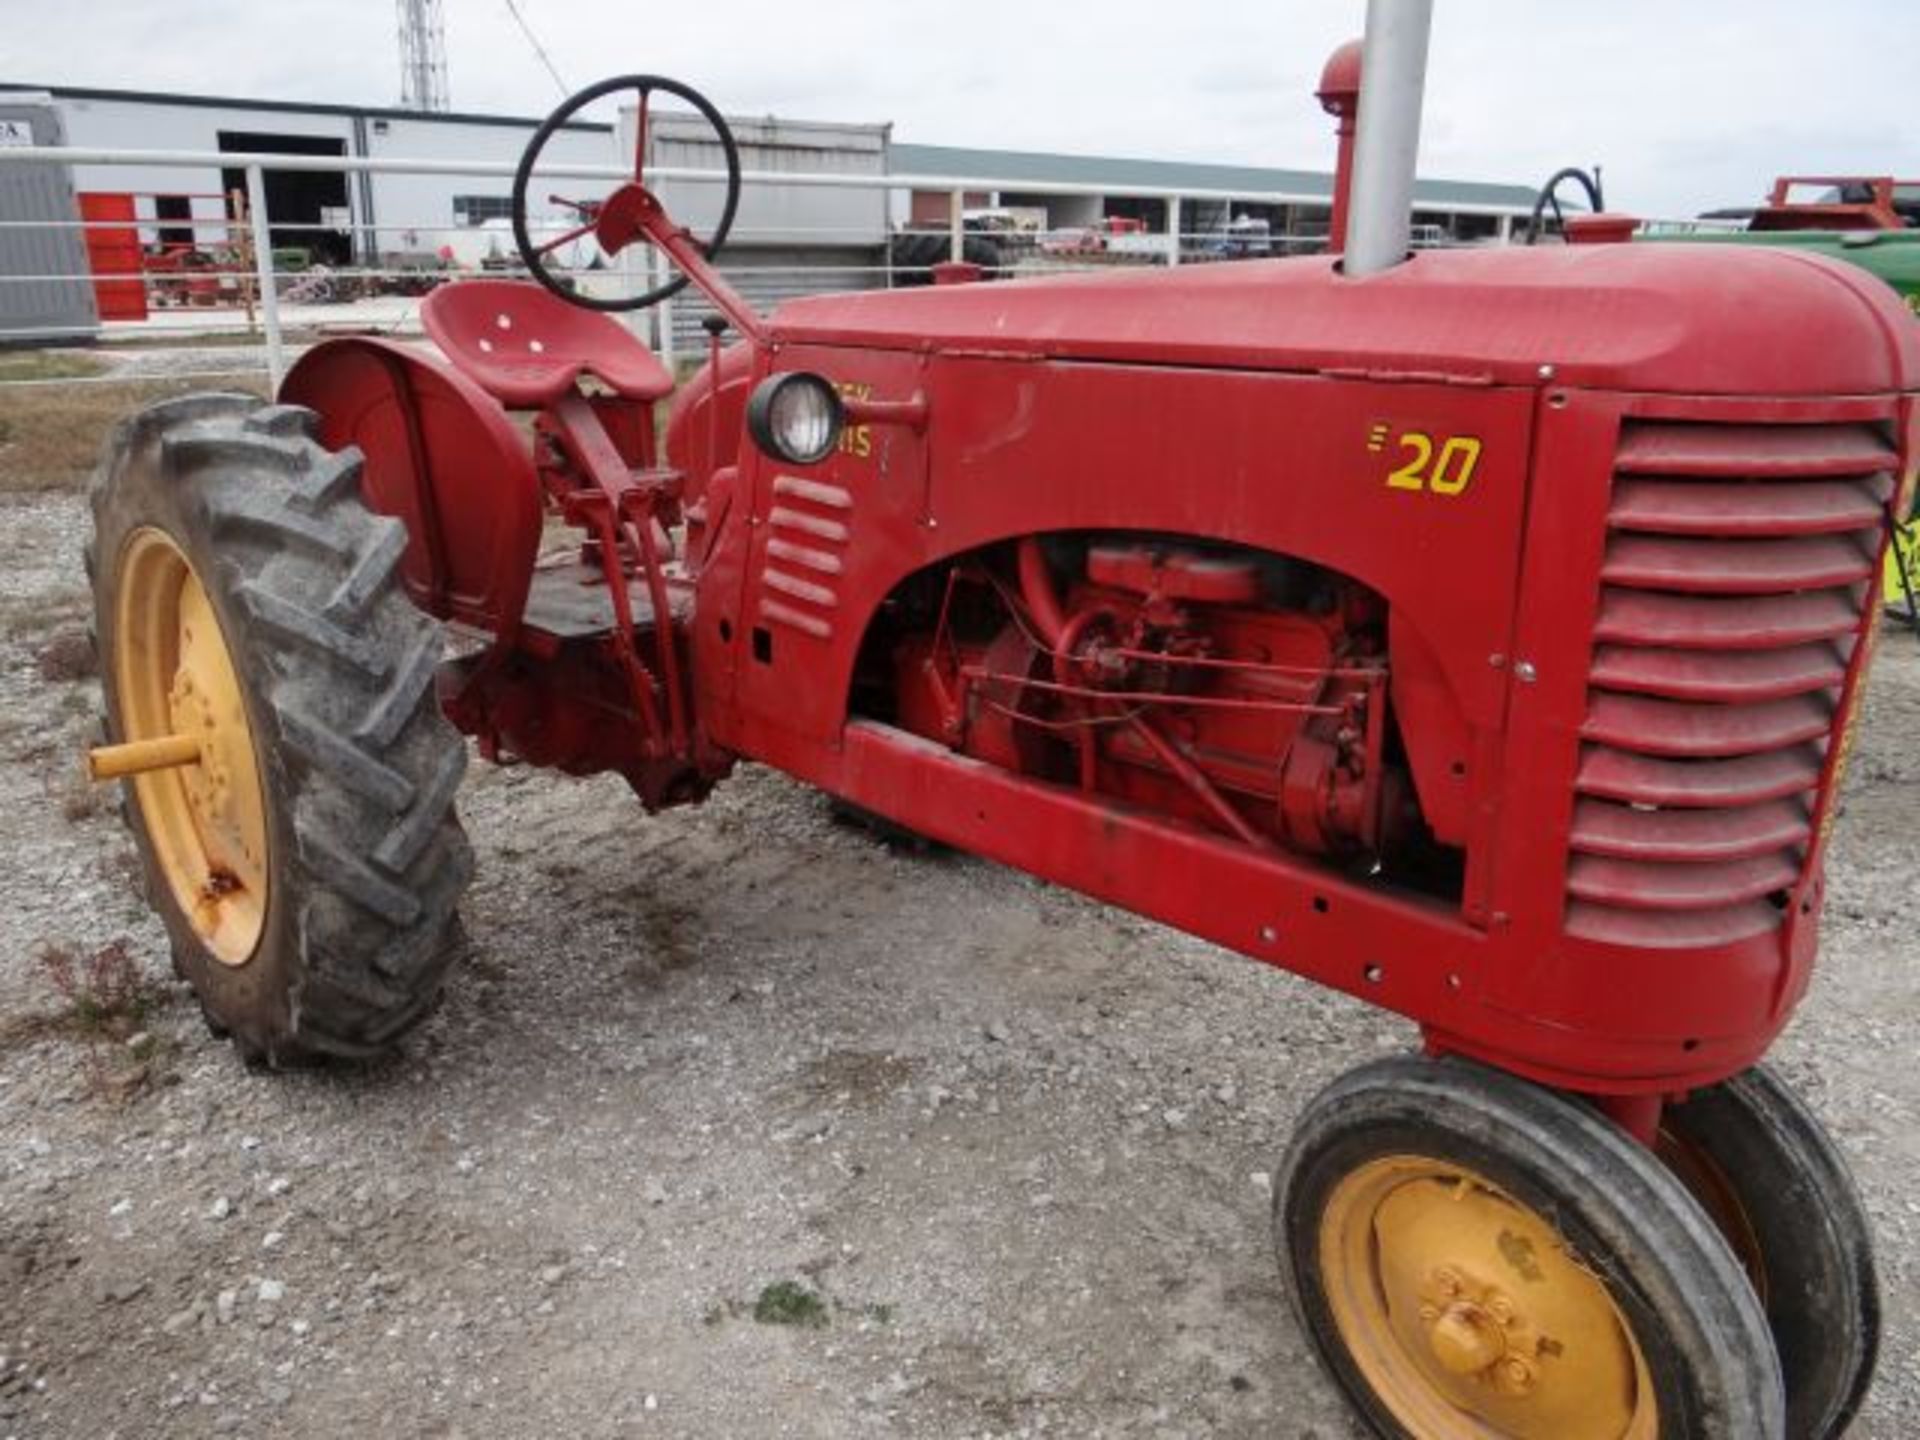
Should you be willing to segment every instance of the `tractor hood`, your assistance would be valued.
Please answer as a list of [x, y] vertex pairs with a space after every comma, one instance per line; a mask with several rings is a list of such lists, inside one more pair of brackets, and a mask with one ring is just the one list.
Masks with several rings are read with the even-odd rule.
[[1920, 231], [1856, 231], [1846, 232], [1807, 230], [1803, 231], [1714, 231], [1636, 236], [1636, 243], [1742, 246], [1762, 246], [1818, 254], [1856, 266], [1888, 284], [1907, 301], [1908, 307], [1920, 315]]
[[1858, 269], [1810, 254], [1732, 247], [1596, 245], [1422, 252], [1398, 267], [1359, 280], [1343, 277], [1330, 257], [1229, 263], [806, 298], [783, 305], [773, 319], [777, 340], [921, 351], [1305, 372], [1349, 372], [1502, 384], [1541, 383], [1543, 365], [1560, 385], [1675, 393], [1769, 395], [1879, 393], [1920, 387], [1920, 328], [1890, 289]]

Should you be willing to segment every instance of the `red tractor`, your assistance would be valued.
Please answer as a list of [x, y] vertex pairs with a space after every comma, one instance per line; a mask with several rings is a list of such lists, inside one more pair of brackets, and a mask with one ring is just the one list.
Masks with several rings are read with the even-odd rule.
[[[632, 75], [573, 96], [533, 137], [514, 186], [517, 235], [533, 279], [445, 286], [422, 307], [438, 351], [371, 338], [328, 340], [293, 367], [274, 405], [218, 394], [159, 404], [124, 426], [96, 484], [91, 561], [110, 727], [95, 772], [131, 777], [131, 823], [182, 974], [245, 1053], [274, 1063], [382, 1051], [434, 1001], [472, 859], [453, 807], [467, 755], [625, 777], [646, 809], [699, 801], [742, 758], [776, 766], [848, 804], [1346, 991], [1417, 1021], [1426, 1052], [1348, 1073], [1310, 1105], [1276, 1174], [1274, 1233], [1302, 1326], [1370, 1426], [1417, 1440], [1824, 1440], [1845, 1430], [1872, 1376], [1879, 1306], [1865, 1215], [1834, 1145], [1761, 1057], [1807, 988], [1821, 913], [1822, 862], [1876, 627], [1871, 581], [1920, 454], [1920, 335], [1886, 287], [1854, 268], [1793, 254], [1630, 245], [1404, 253], [1412, 146], [1387, 103], [1363, 121], [1334, 256], [810, 298], [759, 316], [714, 269], [741, 189], [737, 151], [717, 110], [678, 82]], [[673, 95], [709, 120], [727, 157], [725, 203], [704, 241], [673, 222], [636, 170], [567, 235], [536, 244], [526, 204], [545, 140], [585, 105], [621, 91], [649, 102]], [[705, 368], [683, 386], [608, 311], [649, 304], [692, 281], [717, 315]], [[609, 255], [650, 242], [681, 272], [663, 288], [623, 299], [571, 288], [545, 266], [554, 248], [588, 235]], [[1384, 27], [1367, 60], [1388, 98], [1408, 49]]]

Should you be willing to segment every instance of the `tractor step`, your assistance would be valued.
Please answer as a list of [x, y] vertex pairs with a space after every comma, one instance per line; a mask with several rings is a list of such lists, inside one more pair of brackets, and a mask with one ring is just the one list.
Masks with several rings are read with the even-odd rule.
[[[597, 566], [571, 563], [535, 569], [523, 617], [525, 627], [564, 641], [611, 634], [615, 625], [614, 608], [604, 575]], [[641, 577], [630, 577], [628, 591], [635, 631], [643, 633], [652, 629], [655, 620], [651, 598]], [[672, 589], [672, 603], [676, 621], [684, 621], [691, 615], [693, 600], [691, 589], [677, 586]]]

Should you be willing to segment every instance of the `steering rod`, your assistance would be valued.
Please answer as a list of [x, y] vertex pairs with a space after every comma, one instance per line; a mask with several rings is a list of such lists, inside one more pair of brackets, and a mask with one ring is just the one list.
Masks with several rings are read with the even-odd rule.
[[601, 248], [611, 255], [642, 237], [668, 256], [721, 313], [739, 334], [757, 345], [764, 345], [769, 338], [762, 318], [747, 299], [735, 290], [709, 261], [703, 248], [686, 227], [676, 224], [652, 192], [639, 182], [629, 182], [610, 196], [601, 209], [593, 229]]

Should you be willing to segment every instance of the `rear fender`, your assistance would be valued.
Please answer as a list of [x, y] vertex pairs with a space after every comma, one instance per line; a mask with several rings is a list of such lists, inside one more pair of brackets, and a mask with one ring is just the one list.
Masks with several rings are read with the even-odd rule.
[[497, 402], [454, 369], [414, 348], [383, 340], [356, 337], [331, 340], [311, 348], [292, 368], [280, 388], [281, 402], [311, 408], [319, 417], [318, 441], [331, 452], [356, 445], [366, 457], [362, 488], [369, 507], [404, 521], [409, 539], [402, 564], [406, 590], [416, 605], [438, 618], [474, 625], [508, 642], [519, 629], [541, 533], [542, 505], [530, 447]]

